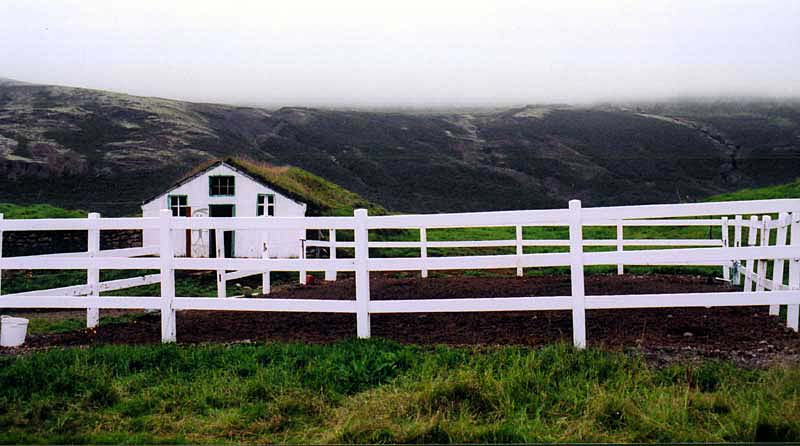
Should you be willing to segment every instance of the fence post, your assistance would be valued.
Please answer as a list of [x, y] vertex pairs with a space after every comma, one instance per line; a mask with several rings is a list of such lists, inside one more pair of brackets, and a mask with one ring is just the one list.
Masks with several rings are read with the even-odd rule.
[[2, 295], [2, 267], [3, 247], [3, 224], [4, 216], [1, 212], [0, 215], [0, 295]]
[[[744, 285], [744, 291], [749, 292], [753, 291], [752, 286], [752, 277], [755, 271], [755, 259], [744, 259], [747, 262], [745, 270], [746, 271]], [[751, 216], [748, 228], [748, 241], [747, 239], [748, 246], [755, 246], [757, 240], [758, 222], [758, 217], [754, 215]]]
[[[224, 232], [216, 228], [215, 232], [216, 258], [221, 264], [224, 262], [219, 259], [224, 259]], [[216, 271], [217, 279], [217, 293], [219, 298], [226, 298], [226, 281], [225, 277], [226, 271], [224, 268], [220, 269], [219, 266]]]
[[[738, 248], [742, 246], [742, 215], [736, 215], [734, 225], [734, 247]], [[741, 258], [736, 258], [735, 261], [736, 263], [733, 272], [736, 276], [731, 278], [734, 285], [739, 285], [741, 281], [742, 270], [744, 266]]]
[[300, 243], [300, 258], [298, 259], [302, 261], [302, 268], [298, 271], [299, 275], [299, 284], [303, 285], [307, 285], [307, 271], [305, 265], [306, 253], [305, 240], [301, 238]]
[[[616, 241], [617, 251], [620, 252], [624, 251], [624, 230], [623, 221], [619, 220], [616, 225], [616, 233], [617, 239]], [[617, 274], [620, 275], [624, 274], [624, 263], [617, 263]]]
[[[767, 272], [767, 259], [759, 259], [757, 265], [758, 271], [757, 276], [756, 291], [765, 291], [765, 283]], [[762, 216], [762, 221], [760, 243], [760, 247], [769, 247], [769, 241], [771, 217], [767, 215]]]
[[583, 242], [581, 208], [581, 200], [570, 200], [569, 205], [570, 216], [569, 221], [570, 249], [570, 269], [572, 304], [573, 342], [577, 348], [586, 348], [585, 304], [585, 291], [583, 257]]
[[735, 216], [734, 239], [734, 247], [741, 247], [742, 235], [742, 215], [737, 215]]
[[[271, 271], [267, 270], [262, 273], [262, 294], [266, 295], [270, 294], [271, 288], [271, 281], [270, 272]], [[261, 234], [261, 251], [260, 255], [262, 259], [268, 259], [269, 257], [268, 246], [264, 231]]]
[[356, 209], [354, 213], [355, 219], [354, 237], [355, 245], [355, 274], [356, 294], [357, 338], [370, 338], [370, 325], [369, 302], [370, 298], [369, 265], [369, 244], [367, 220], [367, 209]]
[[[796, 290], [800, 289], [800, 258], [796, 258], [790, 259], [789, 270], [789, 289]], [[800, 248], [800, 211], [793, 211], [791, 219], [790, 245]], [[797, 332], [800, 325], [800, 305], [796, 304], [787, 305], [787, 326]]]
[[[100, 232], [98, 222], [100, 215], [99, 213], [88, 213], [89, 227], [87, 238], [87, 245], [88, 256], [92, 265], [87, 271], [87, 284], [89, 288], [89, 296], [94, 297], [99, 297], [99, 268], [95, 267], [94, 260], [97, 256], [100, 248]], [[93, 328], [98, 326], [99, 322], [99, 308], [95, 307], [89, 307], [86, 311], [86, 324], [87, 328]]]
[[[721, 238], [722, 248], [729, 248], [729, 220], [727, 216], [721, 217]], [[724, 280], [728, 281], [731, 279], [730, 274], [730, 264], [723, 264], [722, 271]]]
[[523, 234], [522, 225], [516, 225], [515, 229], [516, 241], [516, 249], [517, 261], [518, 265], [516, 271], [516, 275], [519, 277], [523, 276], [523, 270], [521, 263], [523, 252], [523, 244], [522, 246]]
[[176, 316], [173, 307], [173, 300], [175, 296], [175, 279], [173, 265], [174, 254], [171, 227], [172, 211], [167, 209], [162, 209], [159, 214], [159, 252], [161, 263], [160, 279], [162, 304], [161, 309], [161, 331], [163, 343], [176, 342]]
[[[336, 243], [336, 229], [329, 229], [329, 245], [330, 243], [329, 252], [329, 256], [330, 260], [337, 260]], [[337, 271], [335, 268], [326, 270], [325, 277], [325, 281], [336, 281], [337, 277]]]
[[421, 278], [428, 278], [428, 270], [426, 266], [427, 262], [426, 261], [428, 256], [427, 245], [427, 231], [426, 227], [420, 227], [420, 258], [422, 259]]
[[[778, 221], [779, 225], [776, 236], [776, 246], [786, 246], [788, 226], [790, 224], [788, 212], [780, 213]], [[785, 259], [775, 259], [773, 265], [773, 274], [772, 278], [774, 290], [780, 290], [780, 285], [783, 285], [784, 267]], [[770, 305], [769, 310], [769, 315], [779, 315], [780, 309], [780, 305]]]

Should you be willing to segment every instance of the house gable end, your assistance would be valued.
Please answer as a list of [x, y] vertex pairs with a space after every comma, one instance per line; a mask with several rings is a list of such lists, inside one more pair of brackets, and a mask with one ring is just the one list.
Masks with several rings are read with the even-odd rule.
[[[263, 179], [224, 161], [218, 161], [205, 168], [185, 178], [180, 180], [171, 186], [165, 191], [144, 201], [142, 207], [146, 207], [154, 202], [162, 200], [172, 192], [179, 188], [196, 180], [214, 170], [222, 167], [247, 179], [255, 183], [268, 188], [278, 195], [282, 198], [295, 203], [303, 208], [307, 208], [307, 204], [286, 193], [280, 188]], [[212, 175], [219, 175], [222, 173], [216, 173]]]

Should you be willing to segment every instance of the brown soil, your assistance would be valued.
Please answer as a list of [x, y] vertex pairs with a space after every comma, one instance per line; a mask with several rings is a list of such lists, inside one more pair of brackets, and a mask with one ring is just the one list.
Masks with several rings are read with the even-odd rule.
[[[800, 334], [787, 329], [781, 319], [767, 315], [767, 307], [687, 308], [625, 310], [593, 310], [587, 312], [587, 335], [589, 345], [613, 349], [636, 349], [652, 360], [658, 362], [704, 358], [730, 359], [746, 365], [759, 366], [776, 362], [796, 362], [800, 356]], [[555, 342], [571, 342], [571, 313], [567, 311], [451, 313], [377, 315], [371, 317], [372, 335], [417, 344], [485, 345], [506, 344], [537, 346]], [[336, 314], [184, 311], [177, 315], [177, 335], [179, 343], [266, 341], [288, 341], [326, 343], [355, 336], [355, 316]], [[480, 277], [446, 276], [423, 279], [374, 274], [371, 281], [371, 297], [376, 300], [397, 299], [540, 296], [569, 295], [569, 276], [525, 277]], [[664, 293], [728, 291], [734, 290], [707, 278], [694, 276], [654, 275], [639, 276], [594, 275], [586, 278], [587, 294]], [[157, 343], [160, 339], [160, 318], [158, 314], [147, 314], [132, 323], [104, 326], [97, 329], [60, 334], [30, 336], [26, 348], [113, 343]], [[344, 278], [332, 283], [316, 282], [306, 285], [279, 288], [269, 297], [278, 298], [350, 299], [355, 295], [353, 278]]]

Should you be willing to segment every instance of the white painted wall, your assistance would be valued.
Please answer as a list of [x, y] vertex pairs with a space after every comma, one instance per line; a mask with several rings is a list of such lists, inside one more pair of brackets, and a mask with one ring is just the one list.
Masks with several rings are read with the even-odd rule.
[[[235, 215], [239, 217], [256, 217], [257, 194], [275, 194], [275, 217], [305, 217], [306, 205], [295, 201], [262, 184], [251, 179], [225, 164], [221, 164], [207, 171], [188, 182], [142, 205], [143, 217], [157, 217], [160, 209], [169, 209], [168, 195], [186, 195], [193, 216], [208, 216], [209, 204], [231, 204], [235, 206]], [[301, 250], [300, 240], [306, 238], [303, 230], [273, 230], [265, 234], [270, 257], [277, 258], [288, 258], [299, 257]], [[235, 246], [234, 253], [236, 257], [260, 257], [260, 234], [253, 230], [236, 230], [235, 235]], [[235, 177], [235, 196], [209, 196], [209, 176], [230, 175]], [[195, 230], [191, 232], [193, 257], [208, 257], [209, 232], [204, 230]], [[175, 231], [174, 242], [176, 256], [186, 256], [186, 234]], [[143, 231], [144, 246], [157, 245], [159, 238], [158, 229]]]

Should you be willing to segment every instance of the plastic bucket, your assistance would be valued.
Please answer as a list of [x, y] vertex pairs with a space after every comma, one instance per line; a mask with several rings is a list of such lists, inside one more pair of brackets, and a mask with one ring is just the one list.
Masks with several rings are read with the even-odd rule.
[[22, 345], [25, 341], [26, 335], [27, 333], [28, 319], [4, 315], [0, 317], [0, 346], [5, 347], [14, 347]]

